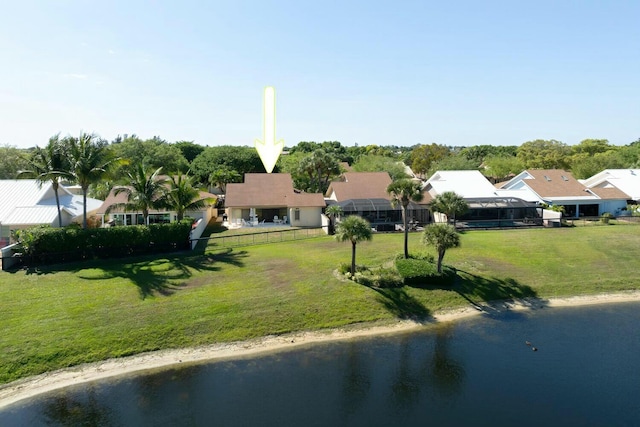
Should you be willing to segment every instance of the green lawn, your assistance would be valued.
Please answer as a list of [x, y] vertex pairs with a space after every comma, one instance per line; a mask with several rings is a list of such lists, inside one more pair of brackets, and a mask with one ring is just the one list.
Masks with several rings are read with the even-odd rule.
[[[181, 254], [131, 260], [103, 261], [0, 273], [0, 384], [23, 377], [75, 364], [165, 348], [173, 348], [244, 339], [299, 330], [327, 328], [362, 322], [386, 322], [409, 317], [427, 318], [436, 311], [487, 300], [533, 296], [546, 297], [637, 289], [635, 264], [640, 254], [640, 228], [620, 226], [468, 232], [462, 236], [462, 246], [447, 253], [444, 263], [459, 268], [459, 279], [453, 288], [408, 288], [378, 290], [335, 279], [333, 272], [339, 264], [350, 262], [351, 246], [326, 237], [231, 249], [208, 248], [205, 254]], [[375, 234], [372, 242], [358, 244], [358, 264], [380, 266], [402, 250], [402, 234]], [[410, 251], [426, 250], [420, 243], [420, 234], [411, 234]]]

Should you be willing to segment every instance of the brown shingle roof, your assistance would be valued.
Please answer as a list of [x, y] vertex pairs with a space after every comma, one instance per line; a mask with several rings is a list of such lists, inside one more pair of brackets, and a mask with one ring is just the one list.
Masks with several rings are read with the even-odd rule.
[[632, 198], [631, 197], [616, 187], [610, 186], [612, 187], [594, 187], [590, 188], [590, 191], [597, 195], [599, 198], [603, 199], [614, 200], [618, 200], [622, 199], [629, 200]]
[[387, 172], [346, 172], [343, 174], [345, 181], [336, 181], [331, 183], [326, 193], [329, 197], [334, 192], [338, 202], [353, 199], [381, 198], [390, 199], [386, 190], [388, 186], [392, 181]]
[[526, 172], [535, 179], [525, 179], [524, 181], [535, 193], [544, 198], [551, 197], [581, 197], [590, 196], [584, 185], [580, 183], [572, 176], [570, 172], [558, 169], [551, 169], [541, 170], [527, 170]]
[[321, 207], [325, 206], [324, 197], [319, 193], [296, 193], [293, 187], [291, 175], [286, 173], [273, 173], [269, 174], [261, 173], [245, 174], [244, 183], [239, 183], [227, 184], [225, 202], [225, 207], [236, 207], [240, 208], [245, 207], [280, 207], [284, 206], [291, 207]]

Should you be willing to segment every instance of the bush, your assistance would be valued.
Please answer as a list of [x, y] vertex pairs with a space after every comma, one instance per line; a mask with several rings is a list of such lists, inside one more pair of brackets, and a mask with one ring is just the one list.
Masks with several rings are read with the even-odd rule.
[[456, 274], [454, 269], [444, 266], [442, 273], [438, 273], [436, 264], [430, 260], [414, 259], [398, 259], [395, 264], [398, 272], [404, 281], [404, 285], [417, 286], [444, 286], [452, 285]]
[[53, 228], [49, 226], [39, 226], [17, 231], [16, 235], [28, 262], [46, 263], [76, 260], [91, 258], [103, 258], [125, 256], [144, 253], [154, 250], [160, 250], [164, 251], [188, 248], [191, 221], [183, 221], [178, 223], [162, 224], [155, 224], [151, 226], [130, 226], [90, 229], [83, 229], [73, 226], [62, 228]]
[[608, 212], [604, 212], [601, 216], [600, 218], [600, 222], [604, 224], [608, 224], [611, 218], [613, 218], [613, 216], [612, 214]]

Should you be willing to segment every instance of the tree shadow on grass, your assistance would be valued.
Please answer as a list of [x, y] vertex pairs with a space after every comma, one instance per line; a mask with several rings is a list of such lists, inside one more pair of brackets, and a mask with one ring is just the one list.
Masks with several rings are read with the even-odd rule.
[[405, 288], [378, 288], [369, 286], [369, 288], [375, 291], [379, 294], [377, 298], [388, 311], [400, 319], [409, 319], [422, 322], [426, 321], [432, 317], [429, 311], [419, 300], [408, 294]]
[[536, 307], [540, 308], [546, 304], [539, 299], [536, 291], [528, 285], [523, 284], [512, 278], [506, 278], [502, 279], [493, 277], [481, 277], [465, 271], [459, 270], [452, 289], [471, 304], [477, 309], [486, 313], [498, 312], [497, 303], [516, 303], [520, 305], [531, 307], [535, 304]]
[[173, 294], [178, 290], [190, 286], [189, 279], [193, 276], [193, 271], [204, 272], [213, 272], [221, 270], [217, 263], [225, 263], [240, 267], [244, 265], [242, 258], [246, 256], [246, 251], [235, 251], [229, 249], [215, 254], [201, 255], [190, 255], [167, 257], [161, 257], [125, 263], [111, 263], [92, 266], [100, 271], [100, 274], [83, 273], [85, 268], [92, 268], [84, 265], [82, 269], [76, 271], [78, 277], [87, 280], [105, 280], [115, 278], [123, 278], [129, 280], [137, 286], [141, 299], [156, 295], [169, 296]]

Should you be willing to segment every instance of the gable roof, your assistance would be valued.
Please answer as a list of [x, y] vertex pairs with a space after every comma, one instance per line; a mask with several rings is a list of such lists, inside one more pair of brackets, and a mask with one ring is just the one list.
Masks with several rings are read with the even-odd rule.
[[626, 199], [629, 197], [625, 193], [612, 187], [592, 188], [588, 188], [583, 184], [574, 178], [571, 173], [560, 169], [531, 169], [522, 172], [511, 180], [501, 185], [500, 189], [515, 190], [529, 190], [542, 199], [548, 200], [577, 199], [604, 199], [615, 200]]
[[389, 195], [386, 190], [389, 185], [393, 181], [387, 172], [345, 172], [343, 175], [344, 180], [331, 182], [326, 194], [339, 202], [352, 199], [389, 199]]
[[242, 208], [273, 207], [324, 207], [325, 203], [322, 194], [318, 193], [302, 193], [294, 191], [291, 175], [287, 173], [247, 173], [244, 178], [244, 183], [233, 183], [227, 184], [225, 199], [225, 206], [230, 207]]
[[[128, 201], [128, 195], [126, 191], [115, 194], [116, 188], [127, 187], [125, 186], [117, 186], [112, 188], [108, 196], [95, 213], [102, 215], [102, 214], [106, 214], [110, 207], [117, 204], [126, 204]], [[202, 199], [210, 198], [217, 199], [217, 196], [208, 192], [199, 190], [199, 197]], [[110, 213], [121, 213], [126, 211], [122, 206], [111, 208]], [[170, 209], [150, 209], [149, 213], [162, 213], [170, 211]], [[132, 213], [135, 211], [130, 210], [126, 212]]]
[[579, 181], [592, 190], [597, 192], [596, 188], [602, 188], [602, 189], [614, 187], [626, 194], [628, 199], [640, 200], [640, 169], [607, 169], [587, 179], [581, 180]]

